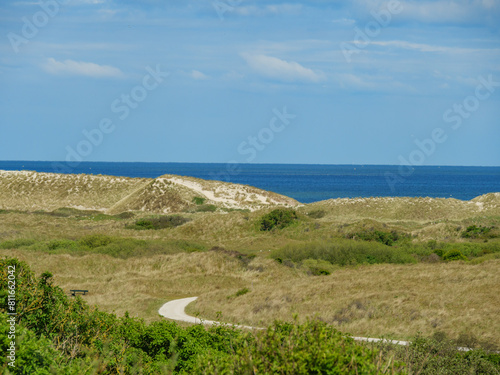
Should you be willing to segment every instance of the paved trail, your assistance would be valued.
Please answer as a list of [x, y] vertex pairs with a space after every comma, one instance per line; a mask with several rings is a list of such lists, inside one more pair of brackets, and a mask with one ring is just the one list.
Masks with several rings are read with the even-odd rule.
[[[186, 322], [194, 324], [219, 325], [224, 323], [208, 320], [203, 320], [186, 314], [185, 309], [188, 304], [196, 300], [199, 297], [190, 297], [181, 299], [173, 300], [166, 303], [159, 309], [159, 314], [169, 319]], [[255, 327], [239, 325], [233, 325], [238, 328], [255, 329], [263, 329]]]
[[[208, 320], [203, 320], [186, 314], [185, 309], [188, 304], [195, 301], [198, 297], [189, 297], [170, 301], [164, 304], [158, 311], [161, 316], [173, 320], [186, 322], [194, 324], [217, 325], [225, 324], [220, 322]], [[357, 337], [352, 337], [355, 341], [376, 342], [383, 342], [400, 345], [408, 345], [412, 342], [377, 338]], [[231, 325], [238, 328], [262, 330], [264, 328], [241, 325]], [[473, 349], [464, 347], [458, 347], [458, 351], [469, 351]]]
[[[219, 325], [224, 323], [208, 320], [203, 320], [186, 314], [185, 309], [188, 304], [195, 301], [198, 297], [189, 297], [170, 301], [164, 304], [159, 310], [159, 314], [164, 317], [169, 319], [186, 322], [194, 324]], [[375, 342], [383, 341], [394, 344], [403, 345], [409, 345], [409, 341], [403, 341], [382, 339], [361, 337], [352, 337], [353, 339], [358, 341]], [[263, 328], [239, 325], [233, 325], [238, 328], [255, 329], [263, 329]]]

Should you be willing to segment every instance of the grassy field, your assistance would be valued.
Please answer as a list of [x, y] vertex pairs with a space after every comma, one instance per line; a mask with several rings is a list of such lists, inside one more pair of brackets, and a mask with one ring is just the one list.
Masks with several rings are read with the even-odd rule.
[[27, 262], [39, 274], [48, 269], [54, 274], [55, 282], [64, 289], [83, 288], [91, 291], [85, 299], [107, 311], [114, 311], [120, 315], [127, 311], [132, 315], [145, 318], [150, 321], [158, 319], [157, 310], [167, 300], [191, 296], [200, 296], [197, 302], [189, 307], [189, 313], [208, 319], [221, 319], [227, 322], [255, 325], [269, 325], [274, 319], [291, 320], [296, 313], [301, 321], [308, 317], [317, 317], [352, 335], [408, 339], [419, 333], [430, 336], [443, 333], [454, 339], [468, 336], [488, 346], [500, 346], [500, 323], [498, 319], [500, 297], [498, 293], [500, 260], [488, 260], [475, 265], [461, 262], [394, 265], [389, 264], [340, 267], [327, 276], [313, 276], [301, 269], [288, 267], [261, 255], [250, 259], [222, 251], [199, 252], [121, 259], [101, 254], [74, 256], [67, 254], [48, 254], [35, 251], [2, 250], [0, 254], [14, 256]]
[[[262, 218], [280, 205], [272, 205], [266, 209], [230, 208], [182, 190], [182, 203], [175, 210], [175, 217], [148, 211], [120, 212], [132, 201], [137, 203], [137, 192], [155, 194], [151, 181], [125, 180], [125, 187], [113, 182], [109, 191], [99, 198], [102, 202], [92, 201], [92, 196], [87, 190], [83, 196], [86, 207], [108, 206], [107, 210], [83, 210], [72, 197], [66, 199], [73, 207], [58, 206], [54, 195], [45, 206], [30, 209], [27, 201], [16, 209], [14, 204], [0, 206], [0, 255], [25, 260], [38, 275], [45, 271], [53, 272], [56, 283], [65, 289], [88, 289], [91, 293], [84, 297], [89, 303], [122, 316], [127, 310], [132, 315], [152, 321], [160, 319], [156, 311], [166, 300], [199, 295], [197, 302], [187, 308], [190, 313], [208, 319], [266, 327], [276, 319], [292, 321], [296, 314], [300, 322], [314, 316], [352, 335], [410, 339], [420, 332], [424, 335], [460, 339], [464, 344], [500, 348], [500, 295], [500, 194], [489, 194], [466, 202], [453, 199], [409, 198], [369, 198], [331, 200], [298, 207], [289, 224], [280, 229], [262, 230]], [[103, 181], [80, 177], [75, 186], [89, 179], [101, 189], [106, 189]], [[24, 175], [20, 188], [33, 192]], [[7, 185], [4, 180], [2, 200], [7, 201]]]

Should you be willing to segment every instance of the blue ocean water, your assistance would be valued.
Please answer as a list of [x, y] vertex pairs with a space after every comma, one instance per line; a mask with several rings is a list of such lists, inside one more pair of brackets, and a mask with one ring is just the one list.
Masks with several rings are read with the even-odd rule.
[[[249, 164], [229, 165], [221, 163], [170, 163], [82, 162], [67, 172], [73, 173], [98, 174], [118, 176], [155, 178], [164, 174], [172, 174], [196, 177], [204, 179], [214, 179], [253, 186], [291, 197], [303, 203], [309, 203], [332, 198], [357, 197], [393, 196], [454, 198], [468, 200], [480, 195], [491, 192], [500, 192], [500, 167], [473, 167], [421, 166], [411, 168], [398, 166], [376, 165], [303, 165], [281, 164]], [[0, 170], [31, 170], [41, 172], [58, 172], [53, 162], [23, 161], [0, 161]]]

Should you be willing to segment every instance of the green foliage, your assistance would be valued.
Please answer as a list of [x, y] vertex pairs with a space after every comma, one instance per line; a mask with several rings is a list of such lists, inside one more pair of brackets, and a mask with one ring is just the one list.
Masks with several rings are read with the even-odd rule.
[[203, 205], [206, 200], [206, 198], [198, 197], [194, 197], [193, 199], [193, 203], [195, 203], [197, 205]]
[[23, 239], [1, 242], [0, 247], [4, 246], [8, 249], [14, 248], [27, 250], [40, 251], [48, 253], [82, 255], [90, 252], [95, 253], [106, 254], [118, 258], [126, 258], [142, 256], [149, 256], [159, 254], [173, 254], [183, 252], [187, 252], [202, 251], [206, 250], [205, 246], [195, 242], [183, 240], [143, 240], [131, 238], [126, 238], [112, 237], [100, 234], [82, 237], [80, 240], [64, 239], [59, 239], [47, 241], [25, 240]]
[[129, 229], [144, 230], [148, 230], [152, 229], [156, 230], [161, 229], [167, 229], [174, 228], [178, 226], [182, 225], [190, 221], [190, 219], [183, 217], [179, 215], [169, 215], [165, 216], [162, 216], [150, 218], [145, 218], [137, 220], [133, 225], [128, 225], [125, 227]]
[[453, 249], [448, 251], [443, 255], [443, 260], [449, 261], [460, 260], [468, 260], [468, 258], [462, 254], [459, 250]]
[[134, 214], [131, 212], [124, 212], [117, 215], [111, 215], [105, 214], [100, 211], [92, 210], [82, 210], [74, 208], [67, 207], [63, 207], [49, 212], [45, 211], [35, 211], [35, 214], [42, 215], [64, 218], [74, 218], [78, 220], [90, 220], [94, 221], [115, 220], [121, 220], [128, 219], [134, 217]]
[[105, 246], [113, 242], [113, 238], [109, 236], [101, 234], [96, 234], [94, 235], [85, 236], [79, 240], [79, 245], [92, 249]]
[[239, 290], [238, 290], [235, 295], [236, 297], [244, 295], [250, 292], [251, 291], [247, 288], [243, 288]]
[[260, 231], [269, 231], [275, 229], [282, 229], [290, 225], [298, 219], [296, 211], [280, 208], [274, 210], [263, 216], [260, 220]]
[[0, 248], [5, 249], [17, 249], [22, 247], [29, 246], [35, 243], [36, 243], [36, 241], [32, 239], [24, 239], [20, 239], [10, 240], [4, 241], [0, 243]]
[[301, 264], [301, 266], [306, 267], [306, 268], [310, 274], [315, 276], [328, 275], [332, 273], [335, 268], [330, 262], [323, 260], [319, 259], [305, 259]]
[[500, 355], [486, 352], [480, 349], [465, 352], [463, 351], [457, 351], [457, 343], [444, 337], [439, 339], [435, 338], [425, 338], [418, 335], [409, 346], [392, 346], [383, 343], [375, 345], [385, 354], [383, 356], [394, 355], [396, 359], [405, 363], [403, 371], [410, 374], [435, 375], [478, 374], [487, 375], [496, 374], [500, 374]]
[[416, 258], [400, 249], [396, 249], [376, 242], [362, 242], [350, 240], [341, 240], [333, 242], [316, 242], [304, 244], [300, 244], [288, 245], [271, 253], [271, 257], [275, 259], [288, 260], [299, 263], [307, 259], [313, 259], [326, 261], [340, 266], [362, 264], [389, 263], [416, 263]]
[[366, 230], [368, 231], [363, 231], [349, 234], [345, 237], [355, 239], [360, 239], [366, 241], [376, 241], [384, 244], [390, 246], [392, 246], [394, 242], [398, 241], [400, 239], [400, 235], [396, 231], [388, 232], [381, 231], [375, 230]]
[[487, 237], [488, 233], [493, 229], [493, 227], [489, 227], [472, 225], [468, 227], [467, 227], [465, 231], [462, 232], [461, 237], [464, 238], [471, 238], [473, 239], [478, 238]]
[[432, 252], [442, 258], [444, 254], [444, 251], [441, 249], [436, 249]]
[[230, 353], [211, 352], [200, 357], [195, 372], [199, 374], [344, 374], [356, 373], [363, 374], [390, 373], [399, 369], [403, 364], [389, 361], [380, 358], [377, 351], [357, 344], [350, 338], [322, 322], [316, 321], [309, 321], [304, 324], [277, 322], [266, 330], [255, 334], [245, 334], [245, 345], [235, 345]]

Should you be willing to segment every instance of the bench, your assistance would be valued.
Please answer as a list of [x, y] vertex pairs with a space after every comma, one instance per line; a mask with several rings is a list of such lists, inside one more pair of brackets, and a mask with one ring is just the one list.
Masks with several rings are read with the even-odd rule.
[[88, 294], [88, 290], [70, 290], [72, 296], [76, 296], [76, 293], [83, 293], [81, 294], [86, 295], [87, 292]]

